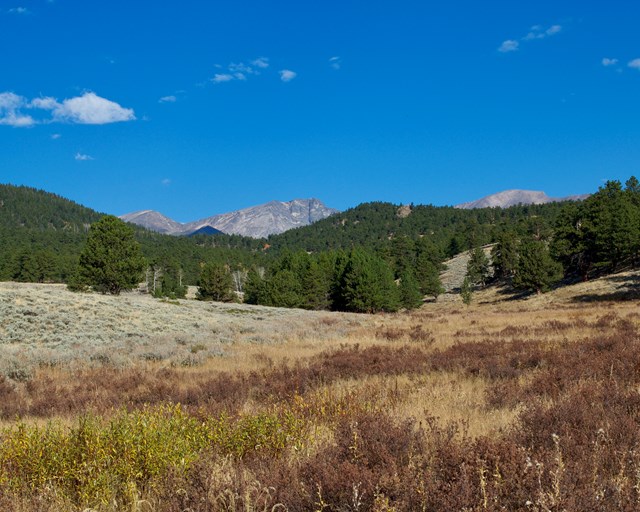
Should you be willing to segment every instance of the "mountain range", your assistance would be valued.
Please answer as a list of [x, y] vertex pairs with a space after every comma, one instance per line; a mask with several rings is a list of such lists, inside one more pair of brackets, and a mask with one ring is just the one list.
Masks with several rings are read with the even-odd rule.
[[[180, 223], [154, 210], [143, 210], [121, 215], [121, 219], [153, 231], [165, 234], [188, 236], [198, 234], [234, 234], [256, 238], [264, 238], [270, 235], [283, 233], [293, 228], [310, 225], [317, 221], [339, 212], [337, 209], [329, 208], [317, 199], [296, 199], [287, 202], [273, 201], [264, 204], [184, 223]], [[588, 194], [554, 198], [541, 191], [535, 191], [514, 189], [500, 192], [469, 202], [458, 204], [454, 208], [465, 209], [473, 209], [497, 207], [504, 208], [516, 205], [541, 204], [571, 200], [583, 200]]]
[[487, 196], [477, 200], [456, 205], [455, 208], [464, 209], [486, 208], [495, 207], [505, 208], [520, 204], [524, 205], [531, 204], [542, 204], [573, 200], [581, 200], [586, 198], [589, 194], [576, 195], [559, 198], [554, 198], [541, 191], [535, 191], [514, 189], [504, 191]]
[[335, 209], [327, 207], [319, 199], [296, 199], [287, 202], [273, 201], [264, 204], [185, 223], [180, 223], [156, 211], [150, 210], [145, 210], [134, 212], [120, 216], [122, 220], [135, 224], [160, 233], [175, 235], [212, 234], [219, 233], [234, 234], [256, 238], [262, 238], [274, 234], [278, 234], [294, 228], [308, 225], [339, 212]]

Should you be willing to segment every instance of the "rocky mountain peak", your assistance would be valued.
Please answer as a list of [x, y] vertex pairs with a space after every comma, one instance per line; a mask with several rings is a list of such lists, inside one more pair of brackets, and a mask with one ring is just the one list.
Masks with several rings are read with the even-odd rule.
[[328, 207], [316, 198], [310, 199], [296, 199], [287, 202], [273, 201], [263, 204], [182, 224], [152, 210], [144, 210], [120, 216], [123, 220], [140, 225], [152, 230], [168, 234], [183, 235], [206, 232], [211, 228], [227, 234], [237, 234], [257, 238], [267, 237], [272, 234], [278, 234], [293, 228], [307, 225], [327, 217], [339, 211]]
[[558, 198], [554, 198], [541, 191], [536, 191], [513, 189], [489, 195], [477, 200], [456, 205], [455, 208], [468, 209], [498, 207], [504, 208], [521, 204], [542, 204], [570, 200], [579, 200], [584, 199], [586, 195], [573, 196]]

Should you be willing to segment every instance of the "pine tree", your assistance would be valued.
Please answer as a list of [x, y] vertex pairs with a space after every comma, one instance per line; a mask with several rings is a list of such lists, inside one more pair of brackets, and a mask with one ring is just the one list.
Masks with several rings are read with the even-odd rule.
[[218, 263], [210, 262], [203, 266], [198, 283], [197, 299], [202, 300], [209, 300], [223, 302], [230, 302], [233, 298], [232, 288], [233, 286], [232, 277], [229, 268], [225, 265]]
[[425, 295], [433, 296], [435, 299], [441, 294], [445, 292], [440, 279], [440, 273], [437, 266], [431, 261], [426, 253], [422, 253], [418, 257], [415, 275], [417, 281], [421, 292]]
[[640, 182], [635, 176], [631, 176], [625, 183], [625, 192], [632, 207], [632, 219], [631, 223], [632, 235], [632, 248], [631, 246], [632, 263], [634, 267], [637, 265], [640, 253]]
[[330, 308], [331, 304], [331, 291], [333, 267], [329, 268], [323, 266], [323, 262], [313, 260], [310, 264], [303, 281], [304, 308], [314, 310], [326, 310]]
[[619, 181], [608, 181], [598, 192], [585, 201], [588, 233], [591, 248], [594, 253], [596, 264], [601, 267], [608, 267], [611, 271], [616, 271], [620, 263], [632, 254], [634, 242], [637, 238], [636, 229], [637, 225], [634, 221], [635, 211], [630, 195], [625, 194]]
[[341, 303], [347, 311], [370, 313], [382, 311], [395, 311], [399, 308], [398, 288], [394, 281], [392, 272], [386, 262], [377, 256], [362, 249], [353, 249], [350, 254], [340, 281], [340, 287]]
[[492, 249], [491, 253], [492, 257], [492, 264], [494, 271], [494, 276], [498, 279], [507, 280], [511, 279], [514, 274], [518, 260], [518, 240], [515, 232], [511, 231], [504, 231], [499, 236], [496, 244]]
[[108, 215], [91, 225], [86, 243], [79, 260], [78, 275], [79, 283], [89, 285], [96, 291], [118, 295], [123, 291], [132, 289], [139, 284], [146, 264], [140, 250], [139, 244], [135, 241], [133, 229], [123, 221], [114, 216]]
[[391, 239], [390, 255], [392, 267], [395, 275], [398, 278], [409, 270], [414, 268], [416, 264], [415, 245], [413, 241], [406, 236], [398, 236]]
[[407, 270], [400, 276], [399, 291], [399, 296], [400, 304], [403, 308], [411, 310], [411, 309], [415, 309], [421, 306], [423, 301], [423, 294], [422, 294], [418, 283], [412, 272]]
[[304, 300], [302, 285], [298, 277], [292, 270], [285, 269], [277, 272], [265, 280], [265, 285], [263, 299], [260, 304], [274, 307], [299, 308], [303, 306]]
[[460, 289], [461, 297], [465, 305], [469, 306], [472, 301], [473, 291], [473, 287], [471, 282], [468, 276], [465, 276]]
[[260, 273], [255, 267], [251, 267], [247, 273], [247, 277], [244, 283], [244, 302], [250, 304], [258, 305], [264, 303], [265, 285], [265, 281], [261, 274], [263, 270], [262, 268]]
[[547, 290], [562, 277], [562, 268], [560, 264], [552, 259], [546, 243], [538, 240], [531, 240], [522, 244], [520, 252], [519, 260], [513, 280], [513, 283], [516, 288], [534, 291], [537, 293], [541, 293]]
[[471, 252], [470, 259], [467, 266], [467, 275], [472, 285], [480, 285], [484, 286], [490, 274], [489, 261], [482, 248], [480, 247], [475, 247]]
[[587, 279], [591, 270], [595, 256], [590, 243], [585, 225], [585, 204], [570, 202], [565, 205], [561, 211], [556, 222], [555, 233], [550, 246], [550, 251], [554, 259], [560, 262], [563, 266], [566, 274], [578, 274], [583, 280]]

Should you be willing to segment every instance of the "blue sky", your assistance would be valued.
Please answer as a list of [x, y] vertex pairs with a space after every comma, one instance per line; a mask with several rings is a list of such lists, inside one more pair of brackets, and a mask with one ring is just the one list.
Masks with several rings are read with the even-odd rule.
[[445, 205], [459, 203], [510, 188], [543, 190], [554, 197], [593, 191], [606, 180], [640, 175], [640, 3], [632, 1], [591, 2], [577, 1], [332, 1], [158, 1], [0, 0], [0, 182], [36, 186], [104, 212], [119, 214], [151, 208], [183, 222], [270, 201], [316, 196], [332, 207], [345, 209], [367, 201]]

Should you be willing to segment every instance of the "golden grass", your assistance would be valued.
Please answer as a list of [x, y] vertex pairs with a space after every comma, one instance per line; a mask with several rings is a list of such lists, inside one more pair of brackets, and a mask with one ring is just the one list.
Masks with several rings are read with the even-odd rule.
[[[22, 400], [36, 400], [28, 388], [37, 381], [62, 394], [80, 383], [90, 408], [106, 422], [123, 413], [122, 407], [138, 411], [144, 407], [139, 397], [154, 397], [153, 407], [163, 407], [167, 388], [160, 387], [164, 374], [176, 396], [210, 400], [206, 414], [214, 416], [222, 409], [215, 407], [216, 393], [225, 391], [212, 383], [216, 378], [240, 381], [250, 390], [237, 402], [230, 401], [230, 416], [237, 422], [276, 412], [299, 420], [304, 427], [305, 443], [284, 451], [282, 456], [292, 468], [313, 462], [339, 445], [345, 423], [366, 417], [391, 417], [398, 423], [409, 420], [414, 434], [423, 426], [427, 445], [434, 426], [442, 431], [455, 424], [455, 442], [471, 445], [516, 436], [529, 405], [529, 395], [518, 395], [518, 386], [525, 390], [541, 376], [552, 358], [543, 357], [544, 364], [510, 368], [510, 357], [518, 358], [524, 349], [550, 355], [555, 349], [567, 351], [567, 342], [585, 345], [624, 331], [632, 342], [640, 331], [640, 315], [636, 301], [575, 301], [575, 297], [590, 293], [604, 298], [611, 293], [611, 286], [590, 283], [577, 285], [572, 296], [566, 289], [520, 301], [507, 301], [495, 290], [478, 292], [470, 308], [453, 301], [430, 303], [411, 313], [355, 315], [277, 310], [230, 305], [221, 307], [184, 301], [180, 307], [163, 305], [155, 312], [148, 298], [124, 297], [134, 309], [129, 311], [119, 303], [119, 313], [107, 313], [117, 325], [135, 316], [137, 324], [144, 325], [151, 319], [170, 323], [176, 319], [184, 325], [199, 324], [180, 348], [184, 352], [206, 350], [209, 337], [222, 333], [233, 337], [220, 356], [205, 357], [192, 367], [175, 363], [180, 359], [148, 360], [129, 356], [125, 366], [101, 366], [89, 359], [72, 359], [58, 366], [38, 366], [30, 379], [8, 381]], [[218, 509], [228, 509], [241, 502], [271, 501], [271, 487], [255, 479], [246, 468], [227, 458], [212, 459], [209, 481]], [[486, 366], [479, 365], [475, 373], [463, 364], [442, 369], [409, 369], [412, 360], [400, 358], [404, 349], [420, 349], [416, 353], [436, 362], [438, 356], [465, 358], [474, 351], [460, 352], [458, 345], [484, 348], [481, 355], [490, 359]], [[358, 372], [359, 378], [335, 371], [332, 378], [304, 381], [299, 395], [295, 387], [272, 387], [270, 393], [261, 393], [261, 387], [286, 374], [277, 372], [288, 367], [293, 383], [308, 377], [300, 369], [326, 368], [321, 364], [340, 366], [344, 359], [330, 359], [337, 354], [357, 360], [348, 372]], [[71, 430], [78, 422], [79, 411], [61, 409], [21, 421], [44, 429], [51, 420]], [[406, 365], [383, 374], [362, 372], [362, 358], [377, 353], [396, 357]], [[39, 314], [24, 318], [40, 318], [37, 301], [19, 293], [14, 300]], [[90, 297], [91, 313], [116, 303], [112, 298]], [[120, 398], [118, 385], [109, 386], [112, 375], [127, 385], [128, 398]], [[501, 385], [518, 400], [495, 400], [496, 389]], [[544, 386], [538, 390], [541, 403], [558, 406]], [[15, 429], [17, 417], [0, 419], [0, 429]], [[499, 364], [491, 362], [494, 341], [503, 351]], [[184, 409], [198, 416], [199, 401], [193, 399]], [[47, 315], [55, 315], [54, 298], [50, 294]], [[234, 482], [238, 476], [247, 482], [241, 492]], [[499, 372], [514, 369], [513, 375], [505, 379]], [[492, 374], [487, 369], [489, 363], [501, 367]], [[610, 379], [608, 361], [604, 373]], [[601, 368], [594, 364], [592, 375]], [[359, 351], [347, 350], [357, 345]]]
[[[574, 303], [565, 289], [523, 301], [498, 301], [495, 290], [478, 293], [479, 297], [470, 307], [450, 302], [427, 303], [421, 309], [408, 313], [369, 315], [350, 315], [276, 310], [285, 324], [290, 316], [293, 328], [276, 343], [263, 344], [251, 342], [245, 335], [226, 347], [224, 357], [210, 357], [198, 366], [181, 370], [184, 378], [175, 384], [180, 390], [222, 372], [234, 375], [261, 371], [287, 364], [303, 364], [320, 353], [358, 344], [362, 349], [375, 345], [396, 346], [400, 343], [411, 343], [410, 339], [392, 340], [384, 337], [385, 330], [408, 331], [418, 326], [433, 338], [426, 350], [443, 350], [455, 344], [491, 340], [533, 339], [553, 345], [559, 343], [576, 342], [598, 332], [597, 321], [606, 315], [614, 315], [640, 326], [640, 317], [635, 302]], [[437, 417], [439, 423], [460, 422], [466, 424], [469, 435], [475, 437], [508, 427], [518, 412], [514, 410], [496, 410], [487, 407], [485, 401], [486, 382], [480, 377], [473, 378], [453, 373], [434, 373], [419, 377], [369, 378], [358, 381], [332, 383], [330, 393], [337, 393], [342, 388], [354, 391], [355, 386], [370, 391], [374, 387], [381, 404], [388, 404], [387, 395], [395, 393], [394, 410], [402, 417], [424, 420], [429, 417]], [[81, 360], [70, 367], [42, 367], [35, 374], [63, 387], [73, 383], [77, 376], [75, 369], [88, 367]], [[155, 371], [173, 365], [170, 361], [151, 362], [131, 360], [130, 365], [143, 370]], [[251, 332], [261, 334], [253, 318], [245, 319], [248, 314], [242, 314], [233, 319], [236, 330], [243, 331], [245, 323]], [[92, 391], [98, 404], [104, 390], [96, 387]], [[257, 411], [262, 405], [247, 403], [245, 411]], [[0, 426], [12, 425], [13, 420], [3, 419]], [[130, 315], [141, 315], [145, 310], [136, 310]], [[268, 328], [274, 324], [271, 319], [263, 327]], [[17, 296], [16, 301], [26, 302], [23, 296]], [[52, 287], [59, 293], [67, 293], [62, 289]], [[91, 390], [92, 382], [88, 381], [85, 386]], [[18, 383], [16, 388], [23, 388], [26, 384]], [[583, 293], [586, 284], [577, 288]], [[94, 303], [100, 298], [92, 297], [90, 302]], [[137, 297], [126, 297], [132, 302]], [[33, 419], [37, 423], [47, 420]]]

